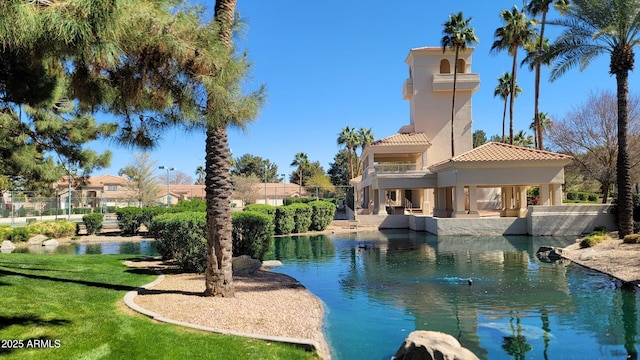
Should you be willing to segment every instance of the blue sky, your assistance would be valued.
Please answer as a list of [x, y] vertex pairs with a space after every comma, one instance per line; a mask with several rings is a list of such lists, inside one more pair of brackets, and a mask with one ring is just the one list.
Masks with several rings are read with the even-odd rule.
[[[506, 71], [510, 71], [512, 59], [506, 52], [490, 54], [494, 31], [503, 24], [498, 13], [515, 5], [522, 6], [521, 1], [505, 0], [478, 1], [468, 0], [426, 1], [422, 0], [404, 0], [393, 2], [378, 0], [336, 0], [314, 1], [286, 0], [238, 0], [238, 10], [247, 25], [242, 38], [236, 41], [238, 48], [247, 50], [254, 65], [246, 86], [256, 88], [264, 82], [267, 90], [267, 100], [259, 116], [246, 132], [230, 129], [229, 139], [234, 158], [247, 153], [268, 159], [278, 165], [279, 173], [289, 174], [295, 169], [289, 165], [297, 152], [306, 152], [312, 161], [319, 161], [326, 171], [339, 149], [336, 143], [337, 135], [344, 126], [371, 128], [377, 139], [392, 135], [402, 126], [409, 123], [409, 102], [402, 99], [402, 84], [409, 74], [404, 61], [411, 47], [440, 46], [443, 24], [451, 13], [463, 11], [465, 17], [474, 17], [471, 23], [479, 39], [473, 55], [472, 72], [480, 74], [480, 87], [473, 97], [473, 130], [482, 129], [490, 136], [501, 132], [503, 101], [492, 96], [499, 76]], [[543, 68], [540, 107], [541, 111], [548, 112], [552, 119], [561, 119], [571, 108], [582, 104], [590, 91], [615, 90], [615, 78], [608, 75], [608, 57], [602, 56], [584, 71], [572, 70], [553, 83], [548, 82], [549, 69]], [[204, 164], [204, 134], [183, 132], [178, 128], [166, 132], [151, 156], [160, 165], [171, 166], [194, 177], [196, 167]], [[517, 80], [524, 92], [516, 99], [514, 128], [527, 130], [533, 118], [534, 74], [525, 67], [518, 67]], [[95, 171], [93, 175], [114, 174], [133, 160], [132, 150], [115, 147], [110, 144], [100, 144], [97, 149], [109, 148], [114, 154], [111, 168]], [[639, 77], [631, 72], [630, 88], [633, 93]], [[558, 31], [547, 27], [547, 34], [552, 37]], [[559, 15], [552, 11], [550, 19]], [[519, 53], [519, 62], [525, 54]]]

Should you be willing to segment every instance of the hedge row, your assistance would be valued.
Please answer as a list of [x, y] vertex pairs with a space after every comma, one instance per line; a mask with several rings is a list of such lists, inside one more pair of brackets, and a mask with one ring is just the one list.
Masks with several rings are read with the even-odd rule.
[[151, 221], [155, 216], [168, 213], [195, 212], [206, 212], [206, 201], [199, 199], [193, 199], [191, 200], [180, 200], [176, 206], [170, 208], [159, 206], [151, 206], [142, 208], [136, 207], [125, 207], [116, 209], [115, 211], [119, 228], [123, 234], [132, 235], [139, 232], [141, 225], [145, 225], [148, 229], [151, 225]]
[[[151, 222], [149, 231], [156, 240], [156, 246], [163, 259], [174, 259], [183, 270], [203, 273], [206, 268], [206, 212], [183, 212], [181, 213], [169, 213], [156, 216]], [[272, 246], [273, 230], [273, 220], [267, 215], [253, 211], [232, 213], [232, 225], [233, 256], [247, 255], [262, 260]]]
[[254, 211], [266, 214], [272, 219], [276, 234], [283, 235], [294, 233], [301, 233], [311, 230], [322, 231], [330, 224], [334, 217], [336, 206], [332, 202], [315, 200], [307, 203], [298, 202], [290, 205], [276, 207], [264, 204], [253, 204], [245, 207], [245, 211]]
[[567, 192], [566, 196], [567, 200], [571, 200], [573, 201], [577, 200], [580, 201], [584, 201], [597, 202], [599, 197], [598, 198], [598, 194], [574, 191], [569, 191], [571, 192]]
[[10, 240], [14, 242], [23, 242], [28, 240], [32, 236], [41, 234], [53, 238], [57, 238], [73, 236], [76, 230], [76, 223], [65, 220], [52, 221], [35, 221], [30, 223], [23, 227], [0, 226], [0, 240]]

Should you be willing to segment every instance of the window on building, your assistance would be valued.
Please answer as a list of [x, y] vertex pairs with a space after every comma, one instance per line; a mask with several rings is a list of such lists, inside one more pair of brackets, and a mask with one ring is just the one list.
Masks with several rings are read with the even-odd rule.
[[442, 59], [440, 63], [440, 73], [443, 74], [448, 74], [451, 72], [450, 69], [450, 64], [448, 60], [446, 59]]
[[107, 185], [107, 191], [117, 191], [117, 185]]
[[460, 59], [460, 57], [457, 62], [457, 73], [465, 73], [465, 70], [466, 64], [464, 59]]

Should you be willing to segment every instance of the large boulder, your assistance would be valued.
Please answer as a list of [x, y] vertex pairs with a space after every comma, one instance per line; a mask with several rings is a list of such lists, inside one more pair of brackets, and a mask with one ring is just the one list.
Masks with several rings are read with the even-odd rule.
[[3, 241], [0, 247], [0, 251], [4, 253], [9, 253], [13, 251], [16, 247], [11, 241], [7, 240]]
[[452, 336], [441, 332], [427, 331], [420, 330], [411, 332], [393, 357], [396, 360], [478, 360], [478, 357], [469, 350], [461, 346], [459, 342]]
[[552, 262], [563, 258], [561, 254], [562, 249], [558, 249], [558, 248], [546, 246], [543, 246], [538, 249], [536, 253], [536, 257], [540, 260], [544, 262]]
[[59, 244], [57, 240], [55, 239], [51, 239], [42, 242], [42, 246], [51, 247], [57, 247]]
[[262, 262], [247, 255], [241, 255], [233, 258], [232, 263], [232, 270], [234, 275], [247, 275], [255, 273], [262, 265]]
[[32, 237], [28, 240], [28, 243], [31, 245], [39, 245], [41, 244], [48, 239], [48, 237], [44, 235], [40, 234]]

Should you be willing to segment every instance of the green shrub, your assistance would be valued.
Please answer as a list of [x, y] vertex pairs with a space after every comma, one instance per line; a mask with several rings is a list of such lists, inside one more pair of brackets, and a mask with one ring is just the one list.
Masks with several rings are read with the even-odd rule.
[[326, 229], [333, 219], [335, 214], [336, 205], [330, 202], [324, 201], [315, 201], [308, 203], [312, 208], [312, 213], [310, 229], [313, 230], [321, 231]]
[[580, 247], [583, 248], [592, 247], [608, 239], [608, 235], [606, 234], [601, 233], [597, 232], [594, 232], [589, 235], [583, 239], [580, 243]]
[[174, 259], [178, 264], [182, 270], [201, 273], [205, 271], [206, 267], [206, 212], [182, 212], [178, 213], [170, 213], [159, 215], [153, 218], [149, 230], [156, 240], [156, 247], [158, 251], [165, 260]]
[[587, 200], [593, 202], [597, 202], [599, 198], [597, 194], [591, 193], [589, 193], [588, 196]]
[[117, 220], [118, 225], [122, 233], [130, 235], [136, 234], [139, 230], [142, 223], [142, 209], [135, 207], [124, 207], [116, 210]]
[[74, 235], [76, 230], [76, 223], [71, 221], [63, 220], [52, 220], [48, 221], [35, 221], [30, 223], [25, 226], [26, 229], [28, 229], [29, 233], [34, 235], [39, 234], [54, 238], [69, 237]]
[[9, 240], [13, 242], [26, 242], [30, 237], [31, 236], [29, 230], [23, 227], [15, 227], [9, 235]]
[[276, 208], [275, 223], [275, 232], [280, 235], [284, 235], [292, 233], [295, 228], [295, 209], [290, 206], [281, 206]]
[[595, 226], [593, 230], [594, 234], [595, 232], [600, 233], [607, 233], [608, 231], [607, 227], [604, 225], [597, 225], [599, 226]]
[[11, 233], [13, 229], [13, 227], [9, 225], [5, 226], [6, 225], [0, 225], [0, 240], [8, 240]]
[[181, 200], [172, 208], [172, 212], [206, 212], [206, 201], [202, 199], [195, 198], [190, 200]]
[[265, 204], [250, 204], [245, 206], [243, 210], [246, 211], [250, 211], [262, 213], [267, 215], [271, 218], [272, 222], [275, 218], [276, 211], [276, 207], [271, 205]]
[[294, 233], [300, 233], [308, 231], [310, 227], [311, 223], [312, 209], [310, 205], [301, 203], [296, 203], [288, 206], [292, 207], [295, 211], [294, 216], [295, 224]]
[[162, 214], [169, 212], [173, 212], [170, 208], [159, 206], [148, 206], [150, 207], [145, 207], [141, 209], [141, 224], [144, 224], [148, 228], [150, 227], [152, 219], [156, 216]]
[[640, 233], [640, 222], [634, 221], [633, 226], [633, 232], [636, 233]]
[[87, 233], [88, 235], [99, 233], [102, 229], [104, 216], [101, 214], [88, 214], [81, 217], [85, 225]]
[[623, 239], [623, 243], [628, 244], [639, 244], [640, 242], [640, 234], [627, 234]]
[[262, 260], [271, 247], [274, 231], [273, 219], [269, 215], [255, 211], [232, 212], [232, 217], [233, 229], [232, 233], [233, 239], [233, 256], [248, 255], [254, 258]]

